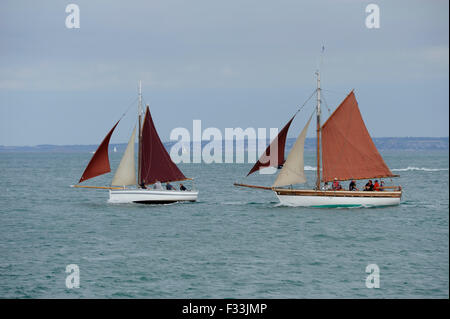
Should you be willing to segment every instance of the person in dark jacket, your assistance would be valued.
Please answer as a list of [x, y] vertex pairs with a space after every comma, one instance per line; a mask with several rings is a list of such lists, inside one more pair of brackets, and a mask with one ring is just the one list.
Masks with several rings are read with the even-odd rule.
[[371, 179], [370, 181], [369, 179], [368, 183], [366, 183], [364, 191], [373, 191], [374, 186]]
[[349, 191], [358, 191], [358, 190], [356, 186], [356, 182], [353, 180], [352, 180], [349, 185]]
[[166, 184], [166, 189], [169, 190], [175, 190], [175, 189], [168, 181]]

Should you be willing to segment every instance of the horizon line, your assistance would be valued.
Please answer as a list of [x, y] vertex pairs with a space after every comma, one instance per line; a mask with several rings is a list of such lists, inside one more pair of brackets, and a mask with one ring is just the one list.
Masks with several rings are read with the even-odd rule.
[[[25, 145], [6, 145], [0, 144], [0, 147], [28, 147], [51, 146], [57, 146], [61, 147], [66, 146], [92, 146], [99, 145], [99, 143], [93, 144], [49, 144], [43, 143], [45, 144]], [[449, 139], [449, 136], [440, 136], [436, 137], [428, 136], [390, 136], [388, 137], [372, 137], [372, 139], [376, 139], [395, 138], [399, 139], [414, 138], [439, 139]], [[190, 143], [207, 142], [214, 142], [211, 140], [197, 140], [193, 141], [188, 142]], [[233, 139], [233, 141], [253, 141], [258, 139]], [[112, 145], [126, 144], [129, 142], [118, 142], [109, 144]], [[180, 141], [163, 141], [163, 143], [176, 143]], [[295, 139], [298, 137], [287, 137], [287, 139]], [[308, 137], [305, 139], [316, 139], [316, 137]], [[226, 141], [230, 141], [232, 140], [223, 139], [222, 142]], [[267, 137], [266, 140], [270, 140]]]

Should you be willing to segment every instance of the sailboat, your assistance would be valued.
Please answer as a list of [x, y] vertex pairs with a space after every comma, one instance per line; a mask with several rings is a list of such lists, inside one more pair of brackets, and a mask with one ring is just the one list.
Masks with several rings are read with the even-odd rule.
[[[110, 186], [90, 186], [80, 185], [83, 181], [111, 172], [108, 151], [109, 141], [120, 120], [116, 123], [106, 136], [95, 152], [82, 175], [77, 185], [72, 185], [72, 187], [82, 188], [109, 189], [109, 203], [131, 203], [162, 204], [185, 201], [196, 202], [198, 195], [198, 190], [170, 190], [162, 189], [161, 183], [189, 180], [192, 178], [186, 178], [170, 157], [158, 135], [148, 105], [142, 121], [142, 89], [141, 82], [139, 82], [138, 123], [138, 173], [136, 178], [135, 157], [135, 149], [136, 127], [134, 128], [127, 146]], [[150, 185], [155, 187], [146, 188]]]
[[384, 186], [375, 191], [328, 190], [328, 183], [369, 179], [399, 177], [392, 173], [379, 153], [366, 127], [358, 106], [353, 89], [330, 116], [325, 123], [321, 124], [321, 97], [320, 74], [317, 70], [317, 88], [315, 92], [317, 97], [316, 110], [316, 125], [317, 147], [316, 151], [317, 173], [314, 189], [296, 189], [291, 185], [307, 183], [304, 171], [304, 145], [309, 125], [312, 119], [312, 114], [301, 132], [286, 159], [284, 153], [287, 133], [294, 118], [299, 111], [293, 116], [267, 148], [260, 158], [252, 168], [247, 176], [263, 168], [271, 166], [281, 169], [272, 186], [268, 187], [238, 183], [233, 184], [237, 186], [273, 191], [282, 205], [312, 207], [365, 207], [399, 205], [402, 197], [402, 186]]

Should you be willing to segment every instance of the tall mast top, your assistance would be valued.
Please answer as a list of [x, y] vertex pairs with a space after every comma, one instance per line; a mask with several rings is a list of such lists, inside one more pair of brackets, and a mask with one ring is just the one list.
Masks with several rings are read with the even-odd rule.
[[142, 84], [140, 80], [139, 83], [139, 87], [138, 85], [139, 95], [138, 111], [138, 115], [142, 115]]
[[320, 116], [321, 114], [321, 91], [320, 74], [318, 69], [315, 74], [316, 74], [317, 78], [317, 115]]

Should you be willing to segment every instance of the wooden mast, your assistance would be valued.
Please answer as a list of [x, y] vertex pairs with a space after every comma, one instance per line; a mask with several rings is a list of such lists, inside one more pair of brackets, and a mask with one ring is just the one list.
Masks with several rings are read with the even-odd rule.
[[142, 137], [141, 121], [142, 113], [142, 90], [141, 81], [139, 81], [139, 92], [138, 113], [138, 180], [137, 184], [138, 188], [140, 186], [142, 182], [141, 177], [141, 162], [142, 142], [141, 143]]
[[316, 110], [317, 118], [317, 127], [316, 131], [317, 137], [317, 169], [316, 190], [320, 190], [320, 159], [320, 146], [321, 126], [320, 117], [321, 111], [320, 106], [321, 100], [320, 93], [321, 95], [320, 80], [320, 74], [318, 70], [316, 71], [317, 81], [317, 106]]

